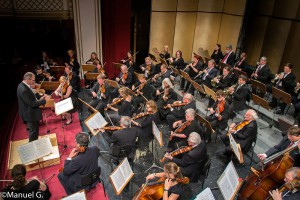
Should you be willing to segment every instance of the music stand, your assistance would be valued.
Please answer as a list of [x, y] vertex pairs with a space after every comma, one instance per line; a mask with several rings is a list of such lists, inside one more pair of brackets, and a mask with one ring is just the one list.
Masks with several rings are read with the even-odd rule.
[[191, 78], [190, 77], [187, 73], [182, 70], [180, 70], [181, 73], [183, 78], [190, 82], [191, 82]]
[[168, 65], [165, 59], [161, 58], [160, 57], [160, 62], [168, 67]]
[[288, 106], [287, 111], [285, 113], [286, 115], [290, 107], [291, 103], [291, 96], [290, 94], [283, 91], [273, 86], [272, 89], [272, 96], [278, 100], [280, 103], [280, 101], [287, 104]]
[[93, 70], [97, 67], [95, 65], [89, 64], [83, 64], [82, 66], [81, 64], [82, 70], [82, 71], [93, 72]]
[[179, 70], [170, 65], [169, 67], [170, 67], [174, 74], [178, 76], [179, 75], [181, 75]]
[[58, 81], [54, 81], [48, 82], [50, 81], [44, 81], [40, 88], [41, 89], [47, 90], [50, 91], [56, 90], [60, 84], [60, 82]]
[[48, 121], [47, 119], [46, 108], [54, 108], [54, 99], [49, 99], [49, 101], [46, 101], [46, 104], [41, 106], [40, 105], [40, 109], [44, 110], [43, 111], [43, 114], [45, 118], [46, 129], [46, 133], [50, 133], [52, 131], [50, 130], [54, 130], [57, 128], [55, 127], [52, 129], [48, 129], [48, 124], [47, 120]]
[[201, 93], [205, 95], [206, 94], [202, 85], [199, 84], [193, 80], [190, 81], [195, 89]]
[[[271, 111], [271, 109], [268, 102], [263, 98], [259, 97], [259, 96], [252, 93], [252, 97], [253, 103], [258, 105], [257, 112], [259, 112], [259, 108], [262, 107], [269, 111]], [[274, 112], [273, 115], [272, 120], [268, 127], [259, 128], [261, 129], [268, 128], [272, 128], [274, 120], [275, 114]]]
[[[210, 134], [215, 133], [215, 131], [212, 127], [209, 121], [208, 121], [197, 113], [196, 112], [196, 117], [200, 124], [210, 132], [212, 133]], [[217, 138], [217, 134], [216, 132], [216, 136], [215, 143]]]
[[208, 98], [212, 98], [215, 102], [217, 100], [216, 95], [215, 93], [217, 93], [210, 88], [204, 84], [203, 85], [205, 93], [210, 97]]
[[256, 89], [257, 93], [259, 94], [263, 94], [263, 97], [266, 93], [266, 85], [256, 80], [252, 79], [251, 80], [251, 87]]
[[233, 67], [233, 73], [236, 75], [234, 76], [240, 77], [238, 76], [243, 75], [247, 77], [248, 77], [248, 74], [246, 72], [239, 70], [238, 70], [234, 68]]

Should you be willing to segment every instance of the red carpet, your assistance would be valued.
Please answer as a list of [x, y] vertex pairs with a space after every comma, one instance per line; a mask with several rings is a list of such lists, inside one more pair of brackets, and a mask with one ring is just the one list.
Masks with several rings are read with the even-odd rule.
[[[64, 144], [71, 148], [67, 148], [62, 154], [61, 159], [61, 164], [51, 166], [43, 169], [42, 171], [45, 179], [49, 177], [54, 173], [55, 173], [54, 177], [46, 182], [48, 186], [52, 194], [51, 199], [59, 199], [64, 196], [66, 196], [65, 192], [57, 177], [60, 168], [62, 168], [64, 164], [64, 161], [68, 156], [75, 144], [75, 135], [81, 131], [80, 123], [78, 117], [78, 113], [73, 113], [73, 121], [70, 125], [64, 126], [64, 134], [62, 129], [60, 116], [56, 116], [56, 114], [50, 110], [45, 110], [48, 116], [47, 120], [48, 122], [48, 130], [51, 130], [51, 133], [56, 133], [57, 141], [60, 145], [58, 146], [61, 154], [63, 147], [62, 145]], [[26, 130], [26, 125], [22, 122], [21, 118], [17, 115], [14, 126], [12, 129], [12, 141], [24, 139], [28, 139], [28, 134]], [[92, 191], [87, 192], [87, 199], [91, 200], [107, 199], [104, 195], [102, 184], [98, 184], [96, 188], [91, 190]], [[29, 178], [36, 175], [39, 179], [42, 179], [41, 172], [40, 170], [36, 170], [27, 173], [26, 177]], [[47, 135], [47, 129], [46, 124], [40, 123], [40, 135]], [[10, 175], [6, 175], [6, 179], [10, 179]], [[64, 142], [64, 136], [65, 134], [65, 143]]]

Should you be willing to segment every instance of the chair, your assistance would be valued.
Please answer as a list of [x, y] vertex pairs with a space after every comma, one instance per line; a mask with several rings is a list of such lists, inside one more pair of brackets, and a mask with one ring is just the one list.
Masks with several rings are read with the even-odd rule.
[[91, 189], [96, 187], [97, 184], [102, 182], [105, 196], [106, 196], [105, 188], [104, 186], [104, 182], [100, 179], [101, 169], [99, 166], [98, 168], [91, 173], [82, 177], [81, 180], [81, 185], [87, 187], [88, 187], [87, 191], [91, 190]]
[[199, 176], [199, 181], [200, 181], [202, 185], [202, 189], [203, 189], [205, 180], [208, 176], [211, 164], [211, 160], [209, 155], [208, 154], [207, 160], [202, 170], [202, 175]]
[[132, 168], [133, 166], [133, 162], [135, 154], [136, 146], [134, 145], [125, 145], [119, 146], [112, 144], [111, 149], [110, 157], [111, 163], [111, 168], [113, 162], [116, 166], [117, 165], [126, 157], [127, 157], [129, 162]]

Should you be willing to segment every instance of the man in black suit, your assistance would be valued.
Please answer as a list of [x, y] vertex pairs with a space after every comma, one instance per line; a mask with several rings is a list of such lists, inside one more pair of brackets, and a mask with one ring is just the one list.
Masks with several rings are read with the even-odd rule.
[[190, 179], [190, 182], [197, 182], [204, 166], [207, 161], [208, 157], [207, 153], [207, 149], [204, 141], [202, 141], [200, 135], [196, 132], [191, 132], [189, 136], [187, 142], [188, 140], [188, 146], [193, 148], [191, 150], [185, 153], [184, 154], [181, 159], [172, 156], [168, 153], [167, 153], [163, 156], [165, 157], [176, 163], [181, 169], [182, 174]]
[[[276, 80], [275, 84], [274, 88], [275, 87], [286, 92], [287, 93], [292, 94], [294, 89], [293, 87], [296, 77], [294, 73], [292, 71], [293, 66], [291, 63], [287, 63], [284, 67], [284, 72], [278, 75], [277, 74], [277, 79], [274, 80]], [[280, 103], [280, 110], [276, 111], [276, 114], [284, 114], [284, 112], [286, 105], [285, 103]], [[271, 107], [276, 107], [278, 102], [276, 98], [272, 97], [272, 101], [270, 104]], [[272, 85], [269, 85], [270, 88], [268, 89], [272, 91]]]
[[264, 160], [269, 157], [286, 149], [294, 145], [298, 145], [298, 148], [294, 150], [289, 153], [290, 155], [294, 160], [294, 166], [300, 167], [300, 156], [299, 152], [300, 146], [300, 142], [296, 142], [300, 140], [300, 128], [297, 126], [293, 126], [287, 130], [287, 135], [284, 136], [280, 143], [271, 148], [267, 151], [265, 153], [259, 154], [257, 155], [260, 160]]
[[242, 52], [239, 59], [236, 61], [234, 65], [233, 64], [234, 69], [241, 71], [247, 72], [247, 65], [246, 61], [247, 55], [245, 52]]
[[145, 59], [145, 63], [141, 65], [140, 66], [141, 69], [144, 73], [145, 77], [150, 78], [154, 76], [156, 71], [154, 64], [152, 63], [152, 59], [150, 57], [146, 57]]
[[259, 62], [257, 66], [256, 65], [256, 70], [252, 73], [251, 78], [252, 78], [259, 81], [260, 82], [265, 83], [263, 84], [267, 84], [270, 76], [270, 69], [267, 65], [267, 58], [263, 56], [264, 57], [261, 57]]
[[38, 139], [39, 133], [39, 122], [42, 118], [42, 114], [39, 108], [40, 105], [44, 105], [49, 98], [48, 96], [43, 96], [38, 100], [37, 100], [35, 95], [31, 89], [31, 85], [33, 85], [35, 81], [35, 76], [32, 72], [28, 72], [24, 75], [23, 80], [18, 86], [17, 91], [17, 95], [19, 107], [19, 114], [23, 121], [27, 123], [27, 127], [29, 130], [29, 142], [33, 141]]
[[[60, 182], [64, 188], [67, 194], [68, 195], [72, 194], [83, 189], [89, 189], [81, 185], [81, 178], [95, 171], [98, 167], [98, 158], [100, 154], [98, 147], [94, 146], [88, 148], [89, 138], [88, 133], [78, 133], [75, 138], [77, 143], [75, 148], [71, 152], [68, 157], [65, 161], [63, 171], [58, 174], [58, 178]], [[95, 182], [91, 187], [95, 186], [99, 182]]]
[[235, 114], [234, 111], [239, 111], [243, 110], [247, 108], [246, 101], [248, 100], [250, 93], [250, 91], [246, 83], [247, 79], [247, 77], [243, 75], [240, 75], [238, 79], [238, 85], [235, 87], [230, 87], [228, 90], [229, 96], [230, 94], [232, 98], [232, 102], [229, 107], [229, 112], [230, 118], [234, 118]]
[[[116, 80], [120, 85], [130, 88], [132, 84], [132, 77], [133, 79], [131, 72], [128, 71], [128, 67], [125, 65], [123, 65], [119, 68], [121, 68], [121, 71], [119, 75], [116, 79]], [[126, 80], [125, 77], [125, 75], [126, 76]], [[118, 88], [115, 89], [118, 90]], [[127, 74], [127, 77], [126, 75]]]
[[[170, 109], [170, 111], [167, 115], [166, 117], [168, 125], [169, 125], [170, 129], [172, 129], [173, 125], [174, 122], [180, 120], [184, 119], [185, 115], [185, 111], [190, 108], [196, 110], [196, 104], [194, 100], [192, 95], [188, 93], [186, 93], [183, 97], [182, 104], [183, 103], [187, 104], [185, 106], [177, 107], [173, 108], [170, 103], [167, 105], [167, 109]], [[182, 102], [175, 101], [173, 104], [177, 103], [181, 103]]]
[[232, 45], [230, 44], [226, 46], [225, 54], [222, 60], [220, 61], [223, 63], [227, 64], [231, 66], [233, 66], [234, 63], [236, 58], [235, 59], [235, 54], [232, 49]]
[[170, 78], [171, 71], [169, 70], [168, 69], [166, 65], [164, 64], [163, 63], [160, 67], [160, 73], [154, 75], [153, 79], [152, 77], [152, 82], [153, 86], [157, 89], [161, 87], [162, 85], [162, 81], [166, 78]]
[[216, 77], [213, 79], [217, 84], [218, 88], [217, 86], [217, 89], [225, 90], [223, 89], [230, 87], [232, 85], [233, 79], [233, 74], [231, 72], [230, 68], [227, 66], [226, 65], [223, 69], [223, 73], [221, 77], [220, 78]]
[[[233, 137], [236, 142], [236, 143], [240, 144], [241, 149], [243, 153], [246, 153], [251, 148], [252, 142], [256, 140], [257, 134], [257, 126], [256, 119], [258, 118], [257, 114], [254, 110], [250, 109], [245, 113], [244, 120], [238, 124], [232, 123], [229, 128], [229, 132]], [[226, 133], [225, 135], [220, 136], [220, 138], [225, 145], [226, 145], [224, 153], [224, 155], [228, 156], [232, 156], [232, 151], [230, 146], [229, 137]]]

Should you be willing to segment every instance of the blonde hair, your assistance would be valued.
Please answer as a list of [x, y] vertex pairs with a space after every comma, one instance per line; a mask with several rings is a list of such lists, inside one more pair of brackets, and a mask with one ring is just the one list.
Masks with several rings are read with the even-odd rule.
[[151, 61], [151, 58], [150, 57], [146, 57], [145, 60], [146, 61]]
[[156, 103], [152, 100], [148, 100], [150, 101], [146, 102], [146, 105], [150, 106], [150, 108], [151, 108], [153, 113], [156, 113], [157, 111], [157, 107]]
[[66, 81], [68, 79], [64, 76], [61, 76], [59, 79], [60, 84], [61, 83]]
[[177, 164], [173, 162], [170, 162], [164, 165], [164, 169], [166, 173], [172, 174], [176, 177], [174, 178], [183, 178], [183, 176], [180, 170], [180, 168]]

